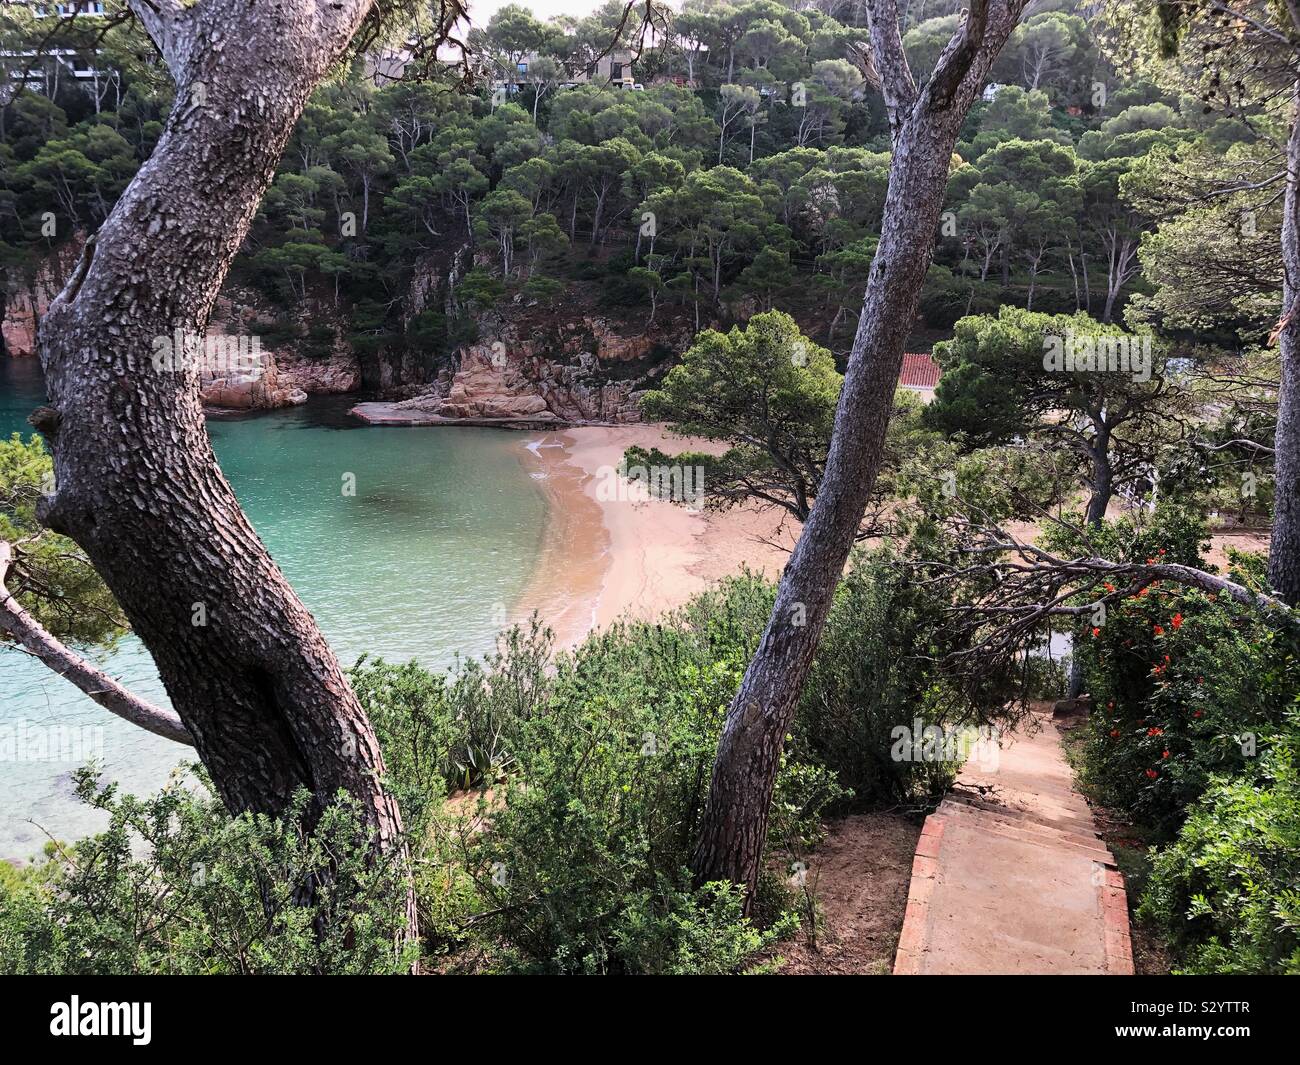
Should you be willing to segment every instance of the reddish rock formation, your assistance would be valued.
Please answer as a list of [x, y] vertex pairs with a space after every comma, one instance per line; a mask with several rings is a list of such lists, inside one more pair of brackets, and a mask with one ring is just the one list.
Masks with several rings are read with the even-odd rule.
[[10, 270], [9, 286], [4, 303], [4, 315], [0, 322], [0, 348], [10, 357], [30, 357], [36, 355], [36, 331], [39, 320], [60, 290], [80, 257], [84, 236], [79, 234], [57, 246], [37, 264], [35, 270], [25, 277]]
[[[640, 421], [639, 397], [663, 368], [653, 356], [657, 345], [649, 336], [620, 334], [606, 318], [586, 317], [552, 326], [544, 332], [528, 330], [524, 325], [495, 318], [479, 323], [484, 338], [461, 349], [453, 366], [423, 394], [401, 402], [382, 405], [384, 416], [401, 421], [429, 418], [472, 421], [501, 420], [539, 424], [627, 423]], [[356, 413], [369, 419], [380, 415], [379, 405], [368, 405]]]

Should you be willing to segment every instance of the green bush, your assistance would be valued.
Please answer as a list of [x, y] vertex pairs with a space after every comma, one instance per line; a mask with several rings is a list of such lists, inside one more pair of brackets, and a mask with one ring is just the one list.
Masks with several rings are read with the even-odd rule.
[[[1294, 635], [1269, 623], [1256, 611], [1223, 597], [1156, 581], [1105, 612], [1104, 624], [1089, 627], [1077, 647], [1094, 705], [1083, 750], [1085, 783], [1099, 800], [1167, 836], [1179, 829], [1188, 808], [1205, 790], [1212, 775], [1250, 770], [1263, 736], [1277, 729], [1300, 687]], [[1124, 551], [1110, 551], [1131, 561], [1174, 562], [1199, 565], [1199, 524], [1169, 513], [1147, 530], [1137, 531], [1125, 522], [1110, 523], [1094, 537], [1103, 549], [1124, 543]]]
[[[978, 709], [948, 684], [939, 660], [956, 647], [944, 609], [948, 600], [912, 581], [890, 553], [882, 551], [860, 558], [837, 589], [830, 616], [801, 699], [796, 724], [794, 749], [835, 770], [842, 785], [853, 793], [859, 805], [895, 803], [944, 792], [960, 767], [951, 762], [898, 761], [891, 757], [892, 733], [898, 727], [969, 724], [978, 717]], [[1000, 706], [1003, 699], [990, 693], [985, 706]]]
[[399, 861], [374, 861], [368, 846], [369, 834], [356, 801], [341, 793], [310, 834], [301, 832], [296, 822], [309, 797], [303, 791], [286, 819], [249, 815], [232, 817], [216, 799], [181, 779], [144, 801], [99, 785], [94, 772], [81, 770], [76, 783], [80, 798], [109, 816], [109, 829], [67, 848], [51, 844], [45, 860], [0, 879], [0, 972], [11, 974], [213, 974], [402, 973], [414, 963], [414, 947], [401, 947], [407, 885]]
[[1173, 844], [1155, 858], [1151, 879], [1139, 912], [1165, 929], [1181, 955], [1183, 972], [1198, 974], [1300, 974], [1300, 774], [1296, 771], [1300, 737], [1293, 723], [1263, 757], [1257, 774], [1214, 778]]
[[[723, 884], [692, 891], [689, 863], [722, 722], [749, 655], [770, 590], [754, 578], [737, 580], [657, 625], [617, 626], [555, 660], [555, 675], [542, 701], [521, 722], [512, 748], [515, 762], [490, 814], [491, 829], [476, 837], [469, 861], [489, 915], [481, 928], [504, 946], [498, 963], [507, 969], [554, 972], [721, 972], [742, 969], [750, 956], [790, 930], [790, 920], [777, 913], [759, 913], [753, 923], [741, 917], [739, 895]], [[832, 774], [819, 767], [786, 763], [781, 773], [771, 819], [771, 844], [807, 843], [815, 836], [822, 807], [840, 796]]]

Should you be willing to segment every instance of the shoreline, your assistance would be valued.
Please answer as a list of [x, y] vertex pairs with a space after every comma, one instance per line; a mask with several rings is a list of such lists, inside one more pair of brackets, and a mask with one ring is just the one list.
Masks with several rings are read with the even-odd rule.
[[648, 621], [681, 606], [718, 579], [738, 572], [744, 565], [773, 579], [778, 576], [798, 533], [797, 524], [774, 509], [739, 506], [723, 511], [689, 509], [682, 505], [650, 498], [637, 490], [609, 492], [611, 474], [628, 446], [658, 447], [667, 452], [719, 449], [717, 443], [670, 436], [661, 424], [568, 427], [529, 440], [526, 467], [539, 480], [548, 500], [548, 527], [538, 563], [510, 621], [525, 622], [534, 610], [555, 631], [557, 647], [572, 648], [594, 630], [603, 630], [619, 620]]

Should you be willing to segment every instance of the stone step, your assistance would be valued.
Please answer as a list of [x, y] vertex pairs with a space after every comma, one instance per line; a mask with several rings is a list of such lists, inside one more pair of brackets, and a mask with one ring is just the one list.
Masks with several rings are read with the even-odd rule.
[[950, 792], [943, 801], [985, 811], [1021, 822], [1059, 831], [1070, 832], [1092, 840], [1096, 839], [1095, 825], [1090, 816], [1076, 816], [1064, 814], [1047, 815], [1030, 812], [976, 797]]
[[962, 825], [965, 830], [1075, 854], [1109, 867], [1115, 867], [1114, 857], [1099, 840], [1074, 833], [1056, 831], [1045, 827], [1011, 821], [990, 812], [957, 805], [946, 808], [942, 804], [938, 812]]

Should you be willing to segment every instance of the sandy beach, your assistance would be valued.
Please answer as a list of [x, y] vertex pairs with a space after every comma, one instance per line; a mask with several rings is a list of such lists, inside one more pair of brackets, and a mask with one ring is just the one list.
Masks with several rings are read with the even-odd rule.
[[743, 566], [776, 578], [798, 533], [798, 525], [778, 510], [743, 506], [722, 511], [689, 509], [681, 504], [648, 498], [641, 486], [616, 480], [613, 473], [628, 446], [657, 447], [669, 453], [684, 450], [717, 450], [717, 444], [667, 435], [662, 426], [642, 424], [606, 427], [577, 427], [530, 437], [528, 464], [550, 497], [551, 519], [536, 574], [516, 607], [516, 620], [525, 620], [535, 609], [555, 631], [561, 646], [572, 646], [588, 633], [621, 619], [648, 620], [679, 606], [719, 578], [735, 573]]

